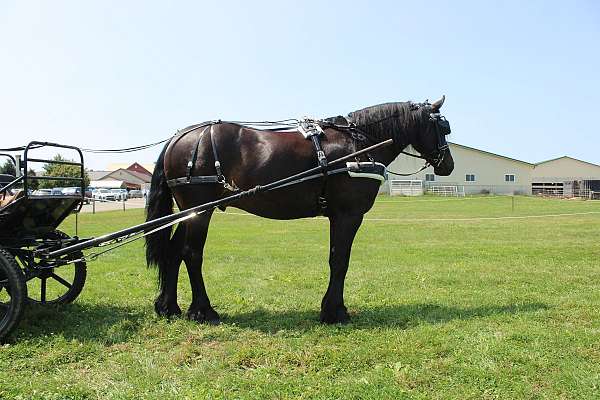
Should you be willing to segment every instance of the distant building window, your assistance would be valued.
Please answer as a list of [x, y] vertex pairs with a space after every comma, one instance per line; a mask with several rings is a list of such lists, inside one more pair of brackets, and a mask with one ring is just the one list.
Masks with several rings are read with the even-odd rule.
[[505, 182], [515, 182], [515, 175], [513, 174], [505, 174]]
[[465, 181], [470, 182], [475, 182], [475, 175], [473, 174], [466, 174], [465, 179]]
[[430, 182], [435, 181], [435, 175], [433, 174], [426, 174], [425, 177], [425, 181], [429, 181]]

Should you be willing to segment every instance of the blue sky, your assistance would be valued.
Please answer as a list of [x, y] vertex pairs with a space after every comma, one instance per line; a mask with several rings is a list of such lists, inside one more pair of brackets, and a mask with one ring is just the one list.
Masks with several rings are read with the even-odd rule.
[[[23, 144], [34, 138], [91, 147], [127, 147], [159, 140], [188, 125], [210, 119], [261, 120], [305, 116], [321, 117], [342, 114], [380, 102], [433, 99], [446, 94], [444, 112], [453, 127], [452, 141], [532, 162], [567, 155], [600, 164], [600, 127], [598, 105], [600, 94], [600, 3], [596, 1], [461, 2], [457, 1], [233, 1], [195, 2], [107, 1], [0, 1], [0, 123], [1, 147]], [[108, 162], [155, 161], [159, 148], [128, 156], [87, 156], [88, 167], [101, 170]]]

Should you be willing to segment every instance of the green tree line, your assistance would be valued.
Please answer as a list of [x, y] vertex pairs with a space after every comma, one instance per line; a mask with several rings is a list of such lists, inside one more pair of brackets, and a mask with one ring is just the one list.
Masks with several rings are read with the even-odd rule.
[[[80, 177], [80, 170], [79, 166], [61, 164], [45, 163], [42, 168], [43, 171], [41, 176], [54, 176], [78, 178]], [[34, 190], [41, 188], [47, 188], [71, 186], [79, 186], [79, 182], [75, 180], [62, 180], [60, 181], [39, 179], [33, 179], [28, 181], [28, 187]], [[0, 167], [0, 174], [4, 174], [15, 175], [15, 167], [11, 160], [6, 160]], [[51, 159], [54, 161], [72, 161], [58, 154]], [[88, 173], [84, 170], [84, 183], [85, 187], [89, 186], [90, 180]], [[28, 170], [28, 176], [37, 176], [36, 172], [30, 168]]]

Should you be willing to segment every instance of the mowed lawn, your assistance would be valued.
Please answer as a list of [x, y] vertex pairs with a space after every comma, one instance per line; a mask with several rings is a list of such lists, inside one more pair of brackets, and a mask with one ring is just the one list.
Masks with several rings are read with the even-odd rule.
[[[122, 247], [89, 264], [87, 287], [74, 304], [57, 309], [29, 308], [15, 335], [0, 350], [0, 399], [90, 399], [319, 398], [323, 399], [446, 398], [505, 399], [512, 398], [583, 399], [600, 398], [600, 201], [553, 200], [515, 197], [513, 211], [510, 197], [447, 199], [437, 197], [401, 198], [381, 197], [357, 234], [346, 284], [346, 302], [353, 320], [347, 325], [322, 326], [318, 321], [319, 306], [328, 281], [328, 222], [324, 219], [273, 221], [246, 215], [234, 209], [214, 214], [205, 253], [205, 280], [213, 305], [223, 318], [220, 326], [199, 325], [184, 319], [169, 321], [154, 316], [153, 299], [157, 292], [155, 271], [146, 269], [141, 241]], [[79, 215], [79, 235], [98, 235], [143, 221], [143, 209]], [[184, 313], [191, 300], [186, 268], [181, 269], [179, 300]], [[75, 219], [68, 219], [62, 228], [72, 234]], [[543, 218], [511, 218], [532, 215], [549, 215]]]

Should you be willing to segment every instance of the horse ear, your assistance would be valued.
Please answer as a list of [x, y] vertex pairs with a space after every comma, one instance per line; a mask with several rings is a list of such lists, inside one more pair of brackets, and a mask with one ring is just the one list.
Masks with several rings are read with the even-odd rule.
[[431, 106], [432, 112], [436, 113], [439, 112], [439, 111], [443, 104], [445, 100], [445, 95], [443, 95], [440, 99], [431, 104]]

